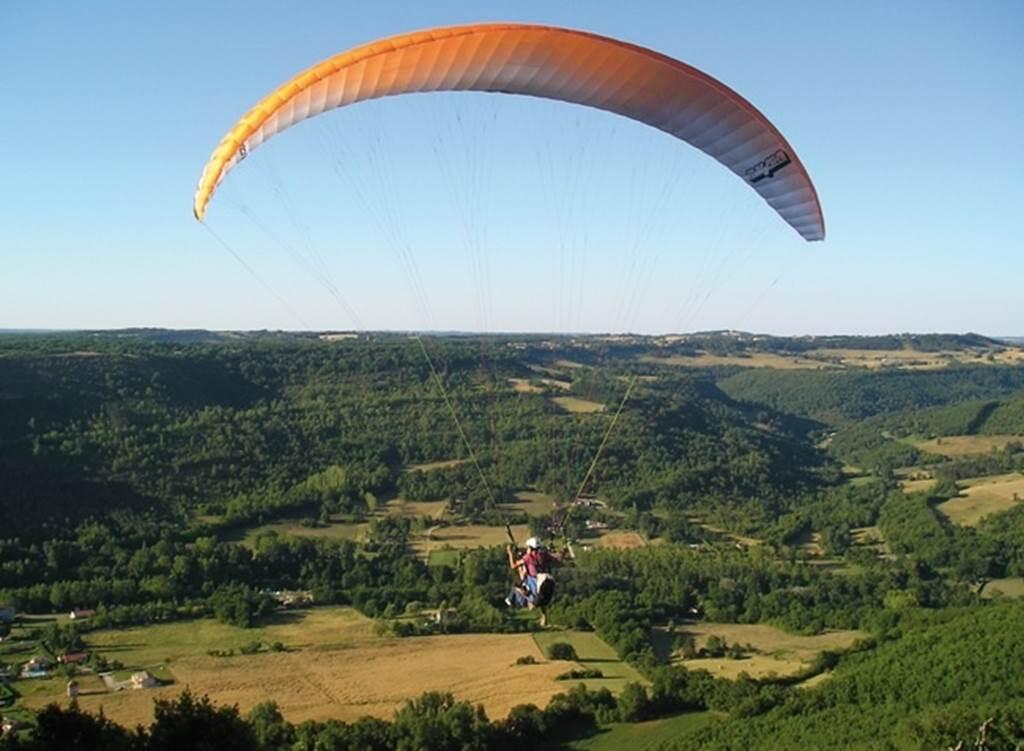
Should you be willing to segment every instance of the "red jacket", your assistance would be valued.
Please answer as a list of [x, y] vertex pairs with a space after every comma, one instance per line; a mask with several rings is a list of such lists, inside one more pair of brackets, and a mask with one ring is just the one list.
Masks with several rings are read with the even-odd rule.
[[521, 560], [525, 564], [528, 576], [535, 577], [540, 573], [545, 573], [549, 572], [553, 557], [545, 551], [537, 549], [529, 549], [523, 556]]

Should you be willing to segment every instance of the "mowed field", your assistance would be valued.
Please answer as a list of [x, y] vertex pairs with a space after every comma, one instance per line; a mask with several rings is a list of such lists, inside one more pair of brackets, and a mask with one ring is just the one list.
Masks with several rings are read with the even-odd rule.
[[[502, 718], [515, 705], [531, 702], [543, 707], [553, 695], [567, 689], [568, 684], [553, 679], [574, 664], [548, 661], [531, 634], [476, 634], [399, 638], [376, 635], [373, 621], [348, 608], [334, 607], [277, 615], [259, 629], [239, 629], [209, 619], [90, 633], [89, 647], [133, 669], [165, 667], [174, 684], [147, 690], [107, 693], [96, 676], [81, 679], [80, 705], [93, 712], [102, 709], [106, 716], [127, 726], [151, 721], [154, 698], [171, 698], [188, 686], [197, 694], [208, 694], [219, 704], [238, 704], [243, 713], [257, 703], [273, 699], [291, 722], [331, 718], [350, 720], [366, 715], [387, 718], [408, 699], [432, 690], [452, 692], [458, 699], [483, 704], [491, 718]], [[63, 680], [18, 681], [26, 706], [37, 708], [53, 701], [65, 702]], [[210, 657], [206, 651], [236, 649], [255, 640], [285, 643], [289, 652]], [[594, 654], [610, 648], [591, 634], [596, 643], [586, 648]], [[533, 656], [539, 665], [514, 665], [517, 657]]]
[[999, 351], [966, 351], [928, 352], [915, 350], [823, 349], [809, 350], [800, 355], [785, 355], [768, 352], [753, 352], [749, 356], [729, 355], [715, 355], [703, 352], [695, 356], [679, 355], [665, 357], [641, 356], [640, 361], [658, 364], [691, 367], [735, 366], [751, 368], [768, 368], [784, 370], [801, 369], [817, 370], [824, 369], [876, 369], [933, 370], [960, 364], [1018, 364], [1024, 361], [1024, 348], [1006, 347]]
[[850, 531], [850, 540], [853, 545], [871, 548], [881, 552], [888, 552], [881, 529], [877, 526], [869, 526], [865, 527], [852, 528]]
[[559, 397], [552, 397], [552, 401], [564, 410], [571, 413], [594, 413], [603, 411], [605, 407], [603, 404], [576, 397], [564, 396]]
[[546, 391], [548, 387], [565, 391], [570, 389], [572, 384], [569, 382], [552, 378], [539, 378], [533, 379], [513, 378], [509, 378], [508, 381], [516, 393], [542, 393]]
[[571, 644], [575, 650], [578, 658], [578, 662], [562, 661], [554, 662], [562, 668], [558, 672], [563, 673], [576, 668], [598, 669], [604, 674], [602, 678], [560, 682], [564, 691], [578, 683], [583, 683], [590, 689], [606, 688], [617, 693], [629, 682], [648, 683], [641, 674], [634, 668], [621, 660], [612, 648], [594, 633], [568, 630], [569, 631], [546, 631], [535, 633], [534, 638], [536, 644], [544, 655], [553, 643], [564, 642]]
[[967, 480], [959, 483], [964, 488], [959, 496], [939, 504], [936, 508], [948, 518], [951, 522], [965, 526], [975, 526], [986, 516], [1008, 510], [1024, 500], [1024, 473], [1011, 473]]
[[982, 596], [990, 599], [998, 596], [1011, 597], [1024, 597], [1024, 577], [1009, 577], [1000, 579], [994, 579], [987, 582], [982, 592]]
[[[331, 539], [347, 539], [360, 542], [365, 541], [368, 535], [368, 524], [364, 522], [355, 522], [347, 521], [342, 517], [334, 517], [329, 523], [316, 526], [306, 526], [301, 519], [283, 519], [245, 530], [239, 541], [251, 546], [259, 535], [272, 531], [278, 534], [300, 537]], [[388, 501], [377, 510], [376, 515], [394, 515], [411, 517], [425, 516], [435, 520], [443, 517], [448, 501], [435, 501], [415, 502], [396, 498]]]
[[[346, 522], [336, 521], [325, 525], [312, 527], [302, 524], [301, 520], [295, 519], [284, 519], [278, 521], [251, 528], [244, 531], [244, 535], [238, 541], [245, 545], [252, 547], [259, 536], [268, 532], [297, 537], [302, 537], [326, 539], [346, 539], [354, 541], [364, 541], [367, 537], [368, 524], [364, 522]], [[235, 539], [235, 534], [230, 534], [227, 539]]]
[[672, 661], [689, 669], [704, 669], [718, 677], [734, 679], [744, 672], [755, 678], [762, 678], [770, 675], [785, 676], [793, 675], [810, 666], [815, 657], [822, 651], [846, 649], [867, 635], [858, 631], [832, 631], [812, 636], [794, 635], [768, 625], [756, 624], [726, 624], [701, 622], [679, 627], [677, 632], [690, 634], [695, 638], [698, 649], [705, 646], [709, 637], [718, 636], [729, 644], [750, 645], [754, 652], [744, 659], [715, 658], [701, 658], [685, 659], [675, 654]]
[[910, 495], [931, 490], [936, 483], [935, 478], [921, 478], [919, 479], [909, 479], [900, 481], [900, 486], [904, 493]]
[[458, 466], [466, 462], [466, 459], [451, 459], [426, 463], [406, 465], [403, 469], [405, 471], [430, 471]]
[[506, 510], [524, 512], [530, 516], [540, 516], [553, 513], [555, 507], [553, 496], [537, 491], [520, 491], [515, 493], [515, 502], [502, 505]]
[[630, 549], [644, 547], [648, 544], [647, 540], [639, 533], [631, 531], [623, 531], [612, 530], [603, 532], [600, 536], [594, 543], [596, 547], [605, 548]]
[[[424, 535], [414, 538], [410, 543], [410, 548], [419, 555], [429, 557], [432, 552], [448, 549], [457, 550], [508, 544], [507, 532], [503, 526], [468, 525], [459, 526], [434, 527]], [[511, 529], [516, 540], [521, 543], [530, 536], [529, 526], [525, 525], [512, 525]]]
[[638, 358], [641, 362], [682, 367], [704, 367], [735, 366], [751, 368], [767, 368], [784, 370], [801, 369], [821, 369], [830, 366], [819, 361], [795, 356], [784, 356], [773, 353], [754, 353], [746, 357], [734, 355], [717, 355], [702, 353], [695, 356], [677, 355], [666, 357], [643, 356]]
[[1002, 450], [1008, 443], [1024, 441], [1024, 437], [1013, 435], [962, 435], [958, 436], [948, 436], [927, 440], [910, 441], [918, 449], [926, 452], [953, 458], [964, 456], [989, 453], [994, 450]]
[[665, 746], [661, 745], [674, 740], [680, 736], [699, 730], [722, 720], [727, 715], [718, 712], [704, 711], [688, 713], [668, 718], [637, 723], [617, 723], [601, 728], [589, 738], [571, 742], [565, 747], [574, 751], [620, 751], [624, 749], [631, 751], [657, 751]]
[[933, 352], [910, 349], [899, 350], [843, 349], [824, 349], [812, 350], [805, 353], [806, 357], [839, 365], [849, 368], [864, 368], [869, 369], [890, 368], [914, 370], [928, 370], [939, 369], [959, 364], [1016, 364], [1024, 360], [1024, 349], [1013, 347], [1005, 347], [998, 350], [956, 350]]

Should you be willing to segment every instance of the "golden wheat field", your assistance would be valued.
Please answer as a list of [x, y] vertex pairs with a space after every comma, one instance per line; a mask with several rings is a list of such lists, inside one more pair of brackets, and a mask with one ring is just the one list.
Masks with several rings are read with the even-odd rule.
[[[514, 705], [531, 702], [541, 706], [567, 686], [553, 679], [573, 664], [548, 662], [530, 634], [477, 634], [400, 638], [376, 635], [373, 621], [348, 608], [334, 607], [284, 614], [258, 629], [241, 629], [207, 620], [90, 633], [89, 646], [110, 658], [119, 660], [130, 670], [165, 665], [175, 683], [155, 689], [108, 693], [96, 677], [82, 679], [81, 706], [129, 726], [151, 720], [154, 698], [171, 698], [189, 686], [194, 693], [210, 695], [218, 704], [237, 704], [243, 712], [261, 702], [274, 699], [290, 722], [331, 718], [350, 720], [366, 715], [387, 718], [406, 700], [431, 690], [452, 692], [458, 699], [483, 704], [491, 718], [502, 718]], [[38, 708], [51, 701], [63, 701], [62, 681], [35, 681], [24, 699], [27, 706]], [[283, 642], [290, 651], [219, 657], [210, 656], [206, 651], [235, 649], [254, 640]], [[514, 665], [520, 656], [533, 656], [537, 665]]]
[[960, 436], [947, 436], [929, 440], [916, 441], [912, 444], [920, 450], [931, 453], [954, 458], [962, 456], [987, 453], [1004, 448], [1008, 443], [1024, 441], [1024, 437], [1013, 435], [962, 435]]
[[602, 534], [596, 542], [596, 546], [602, 548], [607, 548], [630, 549], [644, 547], [648, 544], [643, 536], [636, 532], [628, 531], [609, 531]]
[[1024, 597], [1024, 577], [1007, 577], [1000, 579], [994, 579], [987, 582], [982, 591], [982, 596], [989, 599], [997, 597]]
[[962, 483], [965, 487], [961, 494], [940, 504], [936, 508], [948, 518], [951, 522], [965, 526], [976, 526], [986, 516], [1008, 510], [1024, 500], [1024, 475], [1017, 473], [1006, 474], [967, 480]]
[[923, 478], [919, 479], [910, 479], [901, 481], [900, 486], [904, 493], [911, 495], [916, 493], [929, 491], [936, 483], [935, 478]]
[[683, 367], [703, 367], [736, 366], [750, 368], [764, 368], [785, 370], [802, 369], [816, 370], [834, 366], [818, 361], [796, 356], [785, 356], [772, 353], [758, 352], [748, 356], [730, 355], [717, 355], [702, 353], [694, 356], [676, 355], [665, 357], [642, 356], [637, 359], [642, 362]]

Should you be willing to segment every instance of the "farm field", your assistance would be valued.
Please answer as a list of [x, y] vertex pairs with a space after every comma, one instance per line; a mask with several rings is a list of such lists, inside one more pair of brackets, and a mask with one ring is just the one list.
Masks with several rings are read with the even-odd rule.
[[1008, 510], [1024, 499], [1024, 475], [1017, 473], [1006, 474], [972, 479], [959, 483], [965, 487], [959, 496], [939, 504], [936, 508], [953, 523], [965, 526], [975, 526], [986, 516]]
[[815, 558], [823, 557], [825, 554], [820, 533], [808, 530], [799, 535], [793, 540], [793, 544], [810, 557]]
[[[242, 532], [231, 532], [227, 537], [251, 546], [258, 536], [269, 531], [282, 535], [301, 537], [331, 539], [346, 539], [359, 542], [365, 541], [368, 535], [368, 523], [348, 521], [349, 517], [341, 515], [332, 518], [328, 524], [308, 527], [300, 518], [288, 518], [246, 529]], [[379, 516], [386, 515], [406, 516], [410, 517], [425, 516], [435, 519], [443, 517], [448, 501], [409, 501], [399, 498], [393, 498], [382, 505], [375, 514]]]
[[429, 501], [410, 501], [399, 498], [388, 500], [384, 506], [384, 511], [389, 515], [412, 517], [426, 516], [436, 520], [443, 517], [448, 505], [447, 500]]
[[429, 566], [449, 566], [454, 567], [458, 565], [460, 551], [452, 549], [437, 549], [428, 551], [426, 560]]
[[749, 547], [760, 545], [762, 541], [759, 539], [737, 533], [731, 532], [721, 527], [715, 525], [702, 522], [699, 517], [689, 517], [689, 521], [696, 524], [707, 531], [722, 535], [744, 546]]
[[958, 364], [1014, 364], [1024, 360], [1024, 349], [1008, 347], [1001, 351], [965, 350], [932, 352], [912, 349], [890, 350], [856, 349], [852, 348], [811, 350], [806, 353], [807, 357], [840, 364], [845, 367], [874, 369], [883, 368], [892, 368], [912, 370], [925, 370], [938, 369]]
[[[483, 704], [491, 718], [502, 718], [514, 705], [531, 702], [543, 707], [551, 696], [568, 688], [553, 677], [567, 669], [565, 662], [548, 662], [530, 634], [477, 634], [400, 638], [376, 635], [373, 621], [348, 608], [334, 607], [277, 615], [257, 629], [239, 629], [209, 619], [91, 633], [89, 646], [130, 669], [166, 665], [174, 684], [147, 690], [106, 693], [98, 678], [84, 679], [79, 704], [125, 725], [149, 722], [155, 698], [168, 698], [189, 687], [198, 694], [208, 694], [219, 704], [238, 704], [242, 711], [273, 697], [291, 722], [332, 718], [350, 720], [366, 715], [387, 718], [407, 699], [428, 690], [451, 691], [458, 699]], [[38, 708], [52, 701], [63, 701], [64, 680], [18, 681], [26, 707]], [[236, 649], [255, 640], [284, 643], [289, 651], [216, 658], [206, 651]], [[588, 653], [614, 653], [591, 633]], [[529, 655], [538, 660], [537, 665], [515, 665], [516, 658]]]
[[716, 712], [704, 711], [687, 713], [673, 717], [631, 724], [617, 723], [600, 728], [594, 736], [567, 744], [565, 748], [575, 751], [618, 751], [623, 748], [632, 751], [656, 751], [665, 743], [685, 734], [699, 730], [723, 719], [726, 715]]
[[801, 689], [808, 689], [813, 688], [828, 680], [832, 676], [832, 671], [825, 671], [812, 676], [796, 684], [797, 687]]
[[1002, 449], [1010, 442], [1024, 442], [1024, 437], [1013, 435], [961, 435], [959, 436], [948, 436], [927, 440], [916, 440], [910, 442], [919, 450], [952, 458], [977, 454], [983, 454]]
[[300, 519], [283, 519], [278, 521], [246, 529], [243, 534], [235, 533], [229, 533], [225, 539], [234, 540], [248, 546], [252, 547], [259, 536], [268, 532], [291, 536], [324, 539], [345, 539], [355, 541], [366, 540], [368, 524], [364, 522], [332, 522], [323, 526], [305, 526]]
[[405, 465], [402, 471], [429, 471], [458, 466], [466, 462], [466, 459], [452, 459], [426, 463]]
[[920, 479], [909, 479], [900, 481], [900, 487], [906, 494], [911, 495], [917, 493], [930, 491], [936, 482], [934, 478], [922, 478]]
[[552, 513], [554, 506], [554, 497], [539, 491], [520, 491], [515, 493], [516, 502], [512, 503], [504, 504], [502, 506], [505, 510], [525, 512], [530, 516], [539, 516]]
[[[750, 645], [754, 653], [743, 659], [715, 658], [701, 657], [689, 659], [673, 656], [673, 662], [689, 669], [703, 669], [720, 678], [734, 679], [744, 672], [756, 679], [773, 674], [780, 676], [793, 675], [808, 667], [821, 651], [848, 648], [867, 634], [857, 631], [831, 631], [813, 636], [794, 635], [771, 626], [760, 624], [728, 624], [699, 622], [679, 627], [676, 632], [690, 634], [695, 638], [697, 649], [703, 647], [711, 636], [717, 636], [729, 644]], [[666, 642], [669, 635], [661, 631]]]
[[994, 579], [987, 582], [982, 592], [982, 596], [990, 599], [997, 596], [1014, 597], [1024, 597], [1024, 577], [1009, 577], [1000, 579]]
[[644, 537], [639, 532], [611, 530], [603, 532], [595, 543], [596, 547], [603, 548], [609, 548], [628, 549], [644, 547], [648, 544]]
[[957, 361], [954, 357], [963, 353], [927, 352], [910, 349], [898, 350], [846, 349], [819, 349], [806, 352], [808, 358], [849, 368], [879, 369], [884, 368], [913, 369], [917, 370], [943, 368]]
[[578, 656], [578, 662], [558, 661], [552, 663], [559, 666], [556, 674], [563, 673], [576, 667], [601, 670], [604, 677], [579, 681], [559, 681], [563, 691], [578, 683], [583, 683], [590, 689], [606, 688], [617, 693], [629, 682], [648, 683], [637, 670], [621, 660], [614, 650], [593, 632], [571, 631], [549, 631], [537, 632], [533, 636], [536, 645], [545, 656], [548, 648], [556, 642], [566, 642], [572, 645]]
[[674, 355], [669, 357], [641, 356], [640, 361], [658, 364], [691, 367], [737, 366], [751, 368], [767, 368], [784, 370], [857, 369], [873, 369], [888, 368], [908, 370], [930, 370], [943, 368], [958, 364], [1016, 364], [1024, 361], [1024, 348], [1009, 347], [1000, 352], [954, 351], [946, 352], [927, 352], [918, 350], [824, 349], [810, 350], [800, 355], [785, 355], [768, 352], [754, 352], [747, 356], [735, 355], [715, 355], [704, 352], [694, 356]]
[[604, 411], [606, 405], [576, 397], [564, 396], [560, 397], [552, 397], [552, 401], [567, 412], [574, 413], [594, 413]]
[[822, 362], [801, 357], [780, 355], [773, 353], [754, 353], [748, 356], [728, 355], [716, 355], [702, 353], [696, 356], [676, 355], [666, 357], [640, 356], [639, 361], [654, 364], [688, 367], [704, 367], [735, 366], [751, 368], [765, 368], [786, 370], [801, 369], [822, 369], [830, 366]]
[[880, 544], [883, 540], [882, 532], [878, 526], [856, 527], [850, 530], [851, 542], [856, 545], [867, 545]]
[[[427, 534], [413, 539], [410, 543], [410, 548], [418, 554], [428, 557], [434, 552], [448, 548], [457, 550], [508, 544], [508, 540], [505, 528], [501, 526], [469, 525], [458, 526], [453, 525], [433, 528]], [[528, 525], [512, 525], [511, 529], [517, 541], [524, 541], [530, 534]]]
[[532, 383], [529, 379], [519, 378], [509, 378], [508, 381], [516, 393], [541, 393], [545, 390], [543, 388]]

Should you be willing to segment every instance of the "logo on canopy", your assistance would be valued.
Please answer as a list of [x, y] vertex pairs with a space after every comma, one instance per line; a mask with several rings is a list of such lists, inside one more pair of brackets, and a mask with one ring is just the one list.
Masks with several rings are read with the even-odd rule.
[[780, 149], [744, 171], [745, 177], [751, 183], [756, 183], [766, 178], [771, 178], [780, 170], [792, 162], [789, 156], [784, 150]]

